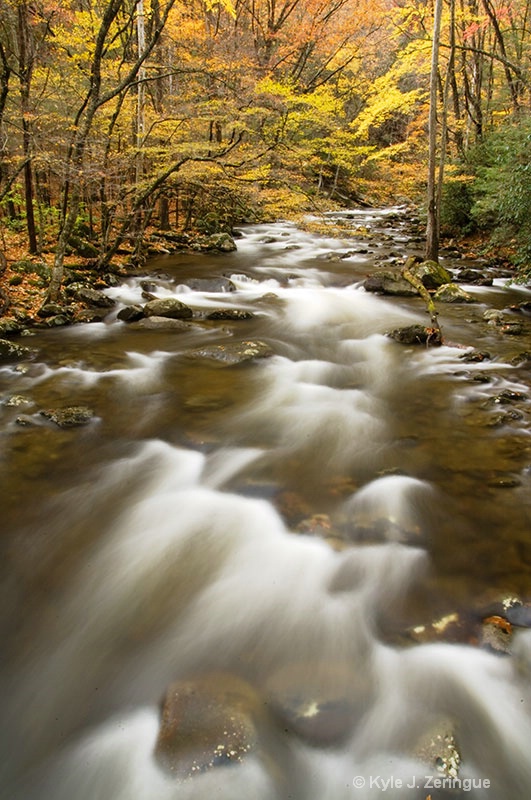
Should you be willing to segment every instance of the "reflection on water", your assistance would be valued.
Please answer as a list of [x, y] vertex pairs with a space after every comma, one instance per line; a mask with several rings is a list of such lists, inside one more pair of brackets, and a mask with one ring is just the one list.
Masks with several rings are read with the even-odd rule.
[[[287, 224], [246, 228], [234, 255], [160, 259], [150, 277], [157, 297], [176, 296], [192, 307], [201, 325], [188, 332], [137, 330], [116, 320], [36, 335], [39, 357], [33, 364], [0, 367], [3, 535], [2, 623], [5, 641], [3, 743], [5, 796], [17, 800], [162, 800], [171, 799], [341, 800], [377, 797], [390, 779], [394, 798], [456, 797], [454, 788], [433, 792], [413, 777], [432, 773], [415, 755], [417, 741], [441, 720], [449, 720], [459, 742], [461, 776], [477, 782], [467, 795], [492, 800], [527, 800], [531, 791], [529, 685], [531, 639], [522, 628], [511, 657], [499, 657], [470, 645], [412, 644], [405, 631], [451, 610], [482, 607], [509, 593], [530, 600], [529, 492], [531, 455], [526, 374], [510, 364], [511, 349], [526, 350], [526, 342], [507, 343], [480, 322], [484, 303], [506, 306], [514, 294], [503, 286], [477, 291], [479, 306], [444, 309], [441, 319], [451, 342], [493, 349], [494, 359], [477, 365], [460, 359], [467, 349], [409, 350], [385, 338], [386, 330], [426, 319], [420, 301], [376, 298], [360, 287], [376, 253], [386, 258], [379, 235], [385, 229], [395, 251], [404, 245], [403, 217], [392, 212], [352, 212], [349, 224], [373, 231], [369, 245], [314, 236]], [[217, 671], [246, 680], [266, 710], [267, 732], [255, 753], [236, 766], [212, 769], [184, 781], [166, 776], [152, 757], [159, 730], [158, 703], [172, 681]], [[273, 357], [231, 367], [187, 357], [191, 348], [259, 338], [272, 346]], [[85, 428], [60, 429], [39, 414], [42, 409], [86, 404], [95, 415]], [[221, 294], [192, 290], [183, 282], [190, 276], [230, 276], [236, 291]], [[253, 310], [251, 321], [205, 322], [204, 311], [220, 307]], [[109, 291], [122, 305], [141, 301], [140, 278]], [[514, 418], [498, 421], [502, 392], [521, 392]], [[299, 703], [287, 728], [272, 720], [270, 710], [294, 699]]]

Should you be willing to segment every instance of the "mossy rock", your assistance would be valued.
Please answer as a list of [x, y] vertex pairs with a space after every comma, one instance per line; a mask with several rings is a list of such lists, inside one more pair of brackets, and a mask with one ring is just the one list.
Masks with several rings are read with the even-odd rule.
[[436, 302], [449, 303], [471, 303], [475, 302], [474, 298], [455, 283], [444, 283], [435, 293], [432, 299]]
[[434, 261], [427, 260], [418, 264], [414, 264], [409, 267], [411, 273], [419, 280], [420, 280], [427, 289], [436, 289], [445, 284], [452, 283], [452, 276], [446, 269]]

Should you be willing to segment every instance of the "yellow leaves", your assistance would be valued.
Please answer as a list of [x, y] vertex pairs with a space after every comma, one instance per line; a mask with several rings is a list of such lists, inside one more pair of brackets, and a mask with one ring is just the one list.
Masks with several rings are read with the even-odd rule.
[[205, 0], [205, 5], [207, 10], [212, 10], [217, 7], [221, 7], [222, 8], [229, 13], [232, 17], [236, 17], [236, 12], [235, 7], [231, 0]]

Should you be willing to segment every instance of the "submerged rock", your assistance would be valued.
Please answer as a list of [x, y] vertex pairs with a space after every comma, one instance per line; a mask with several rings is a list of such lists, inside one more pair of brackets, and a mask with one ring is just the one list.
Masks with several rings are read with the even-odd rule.
[[402, 344], [409, 345], [413, 345], [424, 344], [428, 346], [438, 346], [442, 344], [442, 339], [441, 332], [435, 328], [428, 327], [420, 325], [413, 325], [393, 330], [387, 334], [389, 337]]
[[207, 314], [206, 319], [211, 320], [225, 320], [232, 321], [253, 319], [255, 316], [252, 312], [244, 310], [231, 308], [225, 308], [223, 309], [217, 309], [214, 311]]
[[415, 747], [414, 756], [420, 759], [432, 769], [449, 778], [454, 778], [458, 775], [461, 763], [461, 757], [456, 739], [455, 726], [451, 720], [442, 719], [430, 730], [423, 735]]
[[94, 412], [89, 408], [85, 406], [72, 406], [59, 409], [40, 410], [40, 415], [52, 421], [61, 428], [67, 428], [81, 426], [88, 424], [94, 418]]
[[219, 362], [226, 365], [235, 365], [259, 358], [266, 358], [273, 355], [273, 351], [268, 344], [259, 340], [250, 341], [232, 342], [225, 344], [211, 345], [191, 350], [187, 355], [192, 358], [208, 359]]
[[130, 327], [135, 329], [156, 330], [166, 330], [176, 332], [188, 332], [199, 327], [192, 323], [184, 320], [170, 317], [156, 316], [149, 316], [130, 323]]
[[295, 662], [283, 667], [271, 675], [264, 688], [272, 708], [285, 728], [309, 744], [318, 747], [330, 747], [341, 743], [349, 736], [370, 698], [372, 690], [369, 679], [360, 672], [356, 673], [349, 664], [342, 664]]
[[160, 730], [155, 747], [155, 758], [161, 767], [175, 777], [189, 777], [217, 767], [240, 763], [258, 747], [259, 739], [257, 723], [265, 717], [263, 700], [252, 686], [242, 679], [227, 673], [208, 673], [194, 679], [178, 681], [170, 686], [163, 701]]
[[184, 319], [192, 317], [193, 313], [191, 308], [190, 308], [176, 298], [167, 298], [157, 299], [148, 301], [144, 307], [144, 315], [147, 317], [162, 317], [174, 319]]

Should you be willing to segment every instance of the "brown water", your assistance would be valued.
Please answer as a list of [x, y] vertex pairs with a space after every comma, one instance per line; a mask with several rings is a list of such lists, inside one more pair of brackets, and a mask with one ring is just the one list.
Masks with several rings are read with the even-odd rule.
[[[383, 791], [370, 775], [412, 776], [427, 768], [412, 760], [407, 732], [426, 730], [438, 715], [451, 716], [460, 731], [465, 773], [492, 782], [465, 795], [500, 800], [530, 797], [529, 634], [519, 630], [514, 657], [502, 658], [463, 645], [411, 645], [405, 630], [456, 610], [476, 610], [508, 595], [531, 601], [529, 370], [510, 365], [515, 354], [531, 348], [531, 336], [504, 337], [483, 319], [483, 312], [529, 298], [529, 292], [497, 282], [493, 288], [473, 288], [476, 304], [440, 308], [447, 346], [431, 350], [400, 347], [383, 334], [391, 328], [427, 320], [421, 300], [379, 298], [363, 292], [360, 283], [376, 262], [410, 250], [403, 211], [354, 212], [347, 224], [359, 235], [343, 240], [313, 235], [286, 224], [245, 228], [236, 254], [160, 258], [143, 277], [155, 282], [157, 296], [177, 296], [201, 315], [207, 308], [232, 307], [254, 311], [250, 321], [206, 323], [189, 334], [131, 329], [112, 315], [103, 323], [39, 333], [28, 342], [40, 351], [33, 363], [0, 368], [2, 459], [2, 623], [4, 636], [3, 797], [41, 800], [159, 800], [189, 798], [340, 800], [376, 797]], [[167, 780], [152, 761], [159, 698], [173, 679], [213, 668], [240, 672], [245, 657], [246, 677], [261, 686], [271, 673], [295, 663], [350, 664], [354, 694], [362, 673], [371, 686], [347, 744], [327, 751], [291, 743], [281, 789], [267, 760], [257, 756], [238, 768], [218, 769], [184, 783]], [[257, 338], [270, 344], [275, 356], [234, 367], [187, 356], [193, 347]], [[41, 408], [88, 405], [97, 415], [88, 426], [63, 430], [39, 416]], [[238, 291], [222, 294], [189, 291], [181, 282], [190, 277], [230, 276]], [[140, 277], [108, 292], [121, 304], [141, 301]], [[294, 531], [315, 527], [315, 515], [324, 515], [332, 541]], [[425, 798], [428, 791], [393, 787], [393, 798]], [[462, 360], [473, 346], [492, 355], [482, 364]], [[506, 389], [525, 395], [505, 406], [495, 400]], [[518, 409], [520, 417], [500, 424], [497, 414]], [[364, 776], [365, 787], [354, 787], [354, 776]], [[26, 398], [24, 405], [9, 404], [14, 396]]]

